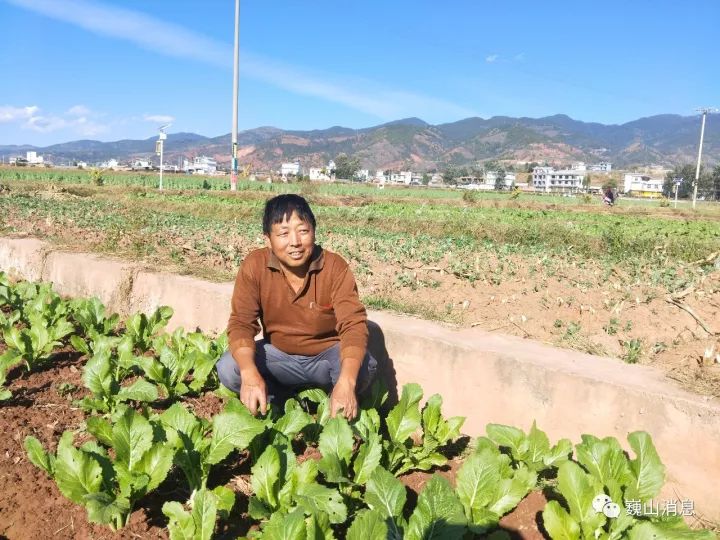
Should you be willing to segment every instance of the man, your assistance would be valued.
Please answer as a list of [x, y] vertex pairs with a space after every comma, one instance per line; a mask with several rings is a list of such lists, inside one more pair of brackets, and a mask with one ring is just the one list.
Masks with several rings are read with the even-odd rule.
[[[254, 414], [259, 410], [265, 415], [267, 401], [279, 403], [295, 390], [312, 386], [332, 388], [330, 407], [332, 417], [341, 411], [349, 419], [355, 418], [358, 410], [357, 394], [362, 392], [370, 385], [378, 364], [367, 351], [368, 334], [366, 312], [359, 298], [355, 281], [348, 264], [339, 256], [315, 244], [315, 218], [305, 198], [292, 194], [278, 195], [266, 202], [263, 220], [263, 231], [267, 247], [250, 252], [243, 262], [235, 282], [228, 325], [229, 348], [216, 364], [221, 384], [240, 395], [241, 402]], [[262, 327], [263, 340], [253, 340]]]
[[607, 187], [604, 194], [604, 201], [608, 206], [612, 206], [614, 205], [615, 195], [611, 187]]

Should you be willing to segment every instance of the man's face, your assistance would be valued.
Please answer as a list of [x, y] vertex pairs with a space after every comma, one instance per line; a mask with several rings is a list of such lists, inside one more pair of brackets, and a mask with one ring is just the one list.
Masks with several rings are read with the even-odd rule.
[[312, 254], [315, 243], [315, 232], [312, 226], [298, 217], [294, 211], [288, 220], [287, 215], [283, 222], [273, 224], [269, 235], [266, 235], [267, 243], [284, 268], [296, 272], [306, 266]]

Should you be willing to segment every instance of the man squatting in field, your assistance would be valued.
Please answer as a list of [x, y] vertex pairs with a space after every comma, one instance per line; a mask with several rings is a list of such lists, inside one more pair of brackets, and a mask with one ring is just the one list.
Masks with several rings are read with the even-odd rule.
[[[228, 327], [229, 348], [216, 365], [221, 384], [239, 394], [243, 404], [255, 415], [259, 409], [265, 415], [267, 402], [280, 403], [299, 389], [310, 387], [331, 388], [331, 416], [341, 411], [349, 419], [354, 418], [358, 410], [357, 396], [370, 386], [378, 365], [367, 349], [368, 334], [366, 310], [360, 301], [354, 276], [344, 258], [315, 244], [316, 221], [307, 201], [298, 195], [286, 194], [269, 199], [265, 207], [262, 225], [267, 247], [251, 251], [243, 261], [235, 281]], [[263, 340], [254, 340], [262, 326]]]

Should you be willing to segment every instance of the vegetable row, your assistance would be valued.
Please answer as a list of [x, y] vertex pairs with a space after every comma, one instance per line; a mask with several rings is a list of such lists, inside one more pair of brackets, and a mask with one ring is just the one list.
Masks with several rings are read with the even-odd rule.
[[[55, 352], [71, 348], [87, 358], [81, 375], [90, 394], [77, 402], [88, 414], [78, 430], [64, 432], [52, 452], [31, 435], [24, 440], [29, 460], [48, 474], [65, 497], [86, 508], [88, 520], [117, 529], [126, 526], [133, 511], [177, 471], [182, 478], [184, 499], [166, 501], [162, 507], [171, 539], [211, 538], [220, 524], [244, 517], [253, 525], [249, 536], [266, 539], [392, 539], [469, 538], [485, 533], [496, 539], [510, 537], [498, 528], [501, 517], [512, 511], [533, 490], [543, 489], [549, 501], [542, 513], [542, 526], [551, 539], [585, 539], [716, 538], [711, 531], [690, 530], [680, 516], [634, 515], [623, 510], [631, 501], [650, 502], [659, 494], [666, 472], [647, 432], [633, 432], [627, 437], [634, 456], [626, 455], [617, 439], [584, 435], [578, 445], [565, 438], [552, 445], [546, 434], [533, 425], [528, 433], [511, 426], [489, 424], [486, 435], [473, 440], [458, 456], [463, 418], [442, 416], [442, 398], [436, 394], [423, 402], [423, 391], [417, 384], [406, 384], [396, 405], [388, 403], [388, 392], [378, 382], [362, 401], [357, 419], [330, 418], [329, 398], [321, 389], [306, 390], [260, 417], [253, 416], [236, 398], [227, 396], [223, 410], [209, 419], [196, 415], [186, 397], [217, 390], [213, 365], [227, 345], [225, 338], [211, 339], [200, 333], [163, 332], [173, 311], [162, 307], [149, 316], [136, 314], [121, 323], [117, 315], [109, 315], [98, 299], [63, 301], [48, 284], [13, 283], [0, 272], [0, 323], [7, 350], [0, 358], [0, 376], [16, 366], [30, 372], [52, 365]], [[436, 471], [447, 464], [450, 456], [460, 463], [453, 483], [435, 472], [415, 501], [408, 497], [403, 477], [415, 471]], [[212, 470], [237, 464], [250, 460], [250, 492], [242, 495], [219, 483]], [[599, 495], [623, 508], [616, 516], [596, 508]]]

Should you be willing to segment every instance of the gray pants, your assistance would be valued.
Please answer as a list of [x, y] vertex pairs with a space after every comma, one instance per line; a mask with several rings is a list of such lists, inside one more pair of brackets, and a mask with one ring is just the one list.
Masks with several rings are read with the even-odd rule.
[[[255, 363], [258, 370], [265, 380], [269, 401], [273, 403], [281, 403], [295, 392], [306, 388], [317, 387], [330, 391], [337, 381], [340, 373], [340, 347], [339, 343], [314, 356], [292, 355], [285, 353], [263, 340], [257, 340], [256, 345]], [[216, 365], [220, 382], [233, 392], [239, 393], [241, 385], [241, 378], [238, 366], [229, 350], [221, 356]], [[359, 396], [370, 386], [377, 369], [377, 362], [367, 351], [359, 372], [356, 384], [356, 392]]]

